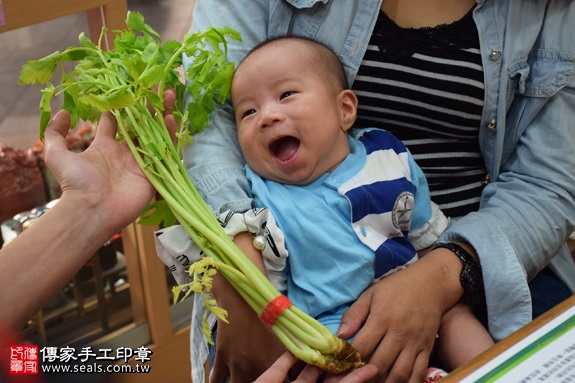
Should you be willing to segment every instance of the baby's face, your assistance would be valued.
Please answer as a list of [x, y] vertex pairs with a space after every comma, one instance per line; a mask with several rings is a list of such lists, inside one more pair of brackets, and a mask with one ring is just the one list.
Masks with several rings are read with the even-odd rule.
[[254, 171], [264, 178], [279, 182], [299, 185], [308, 183], [336, 167], [350, 153], [347, 135], [348, 127], [343, 120], [341, 103], [342, 93], [324, 79], [310, 63], [308, 48], [304, 43], [292, 40], [279, 40], [261, 48], [250, 55], [238, 68], [233, 80], [231, 92], [238, 132], [239, 141], [248, 164]]

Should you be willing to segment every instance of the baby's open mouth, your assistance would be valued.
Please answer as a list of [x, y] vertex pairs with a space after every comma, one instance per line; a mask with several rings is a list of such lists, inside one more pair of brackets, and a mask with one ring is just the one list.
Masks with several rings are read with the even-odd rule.
[[298, 151], [300, 146], [300, 142], [297, 138], [289, 136], [285, 136], [274, 141], [270, 146], [270, 151], [275, 158], [281, 162], [287, 162], [295, 156]]

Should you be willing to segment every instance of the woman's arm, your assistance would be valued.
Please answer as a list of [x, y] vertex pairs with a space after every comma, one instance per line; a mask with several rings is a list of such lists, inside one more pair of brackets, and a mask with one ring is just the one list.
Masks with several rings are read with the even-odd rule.
[[[506, 48], [501, 53], [501, 58], [485, 65], [501, 65], [501, 76], [491, 67], [486, 69], [486, 88], [499, 87], [497, 114], [492, 117], [496, 123], [492, 128], [482, 130], [482, 147], [492, 182], [486, 186], [482, 196], [480, 210], [453, 223], [441, 241], [467, 241], [475, 248], [481, 260], [484, 279], [490, 331], [497, 340], [505, 337], [531, 320], [531, 297], [527, 283], [552, 260], [564, 245], [575, 224], [575, 138], [572, 121], [575, 117], [575, 45], [569, 37], [574, 28], [564, 28], [563, 24], [575, 16], [575, 6], [559, 1], [548, 1], [540, 3], [511, 2], [498, 4], [495, 8], [485, 7], [478, 9], [484, 17], [476, 19], [489, 22], [480, 28], [487, 40], [494, 29], [505, 30], [502, 42]], [[574, 263], [564, 264], [563, 271], [571, 273], [571, 280], [575, 280]], [[538, 28], [525, 35], [525, 22]], [[507, 12], [524, 15], [519, 19], [503, 13], [508, 8]], [[569, 256], [565, 248], [559, 256]], [[494, 19], [493, 12], [504, 16]], [[507, 25], [491, 24], [506, 21]], [[545, 9], [544, 13], [533, 8]]]
[[[56, 204], [25, 231], [0, 250], [0, 280], [3, 284], [0, 295], [0, 327], [7, 327], [15, 331], [63, 287], [106, 241], [136, 219], [153, 197], [154, 190], [137, 164], [126, 144], [115, 141], [116, 123], [112, 114], [104, 114], [99, 123], [94, 141], [87, 150], [81, 153], [72, 152], [67, 149], [65, 139], [70, 127], [70, 117], [67, 111], [60, 111], [53, 119], [45, 133], [45, 156], [47, 164], [62, 188], [63, 194]], [[175, 121], [169, 113], [165, 120], [171, 131], [175, 131]], [[173, 105], [174, 94], [168, 91], [165, 95], [167, 106]]]
[[[206, 202], [218, 214], [227, 210], [243, 212], [252, 208], [250, 187], [244, 172], [245, 161], [238, 143], [235, 119], [230, 101], [223, 105], [216, 104], [214, 112], [210, 116], [208, 125], [205, 130], [194, 135], [194, 143], [184, 151], [184, 163], [194, 184]], [[225, 26], [236, 30], [240, 33], [242, 41], [229, 41], [228, 46], [228, 60], [237, 65], [254, 46], [267, 38], [267, 31], [270, 13], [268, 1], [255, 2], [246, 0], [228, 1], [198, 0], [194, 8], [193, 21], [190, 32], [202, 31], [212, 27]], [[191, 60], [184, 58], [184, 68], [191, 64]]]
[[17, 329], [50, 299], [61, 288], [65, 285], [89, 258], [111, 237], [136, 218], [153, 197], [153, 189], [137, 165], [126, 145], [115, 142], [115, 119], [109, 114], [103, 115], [94, 141], [90, 147], [82, 153], [69, 152], [64, 141], [70, 125], [69, 113], [61, 110], [54, 118], [45, 133], [46, 163], [62, 186], [63, 194], [57, 204], [20, 235], [0, 251], [0, 279], [6, 287], [0, 290], [0, 305], [6, 309], [0, 311], [0, 324]]
[[[527, 53], [521, 56], [524, 61], [506, 61], [501, 71], [502, 79], [494, 84], [500, 87], [497, 125], [494, 130], [485, 129], [482, 144], [488, 168], [494, 179], [484, 190], [480, 210], [452, 223], [440, 241], [467, 243], [469, 253], [475, 251], [480, 259], [483, 273], [491, 334], [497, 339], [501, 339], [531, 320], [531, 298], [527, 282], [555, 256], [573, 229], [575, 218], [575, 137], [572, 131], [575, 100], [575, 77], [573, 55], [564, 52], [574, 52], [572, 40], [562, 39], [550, 35], [534, 39], [549, 45], [543, 50], [534, 50], [527, 60]], [[414, 325], [415, 318], [424, 316], [430, 321], [437, 317], [417, 309], [418, 299], [427, 297], [428, 302], [422, 302], [421, 308], [433, 309], [429, 302], [440, 305], [456, 302], [463, 292], [458, 280], [462, 263], [445, 249], [437, 249], [412, 266], [378, 283], [350, 309], [343, 321], [348, 327], [344, 334], [349, 336], [363, 324], [361, 332], [356, 336], [354, 344], [368, 352], [375, 349], [370, 361], [383, 369], [392, 364], [392, 370], [404, 360], [417, 361], [418, 346], [414, 334], [424, 329]], [[547, 15], [557, 12], [558, 17], [573, 17], [573, 7], [564, 7], [564, 3], [552, 2]], [[433, 288], [451, 281], [437, 293], [444, 296], [439, 301], [422, 289], [426, 286]], [[389, 297], [396, 294], [415, 303], [410, 308], [393, 302]], [[545, 21], [541, 26], [543, 34], [554, 32], [549, 21]], [[406, 344], [403, 350], [393, 351], [399, 347], [387, 343], [386, 338], [394, 339], [395, 344]], [[377, 323], [370, 324], [372, 316], [380, 318], [378, 323], [387, 323], [383, 329], [378, 329]], [[508, 76], [513, 76], [515, 89], [510, 87]], [[513, 97], [513, 102], [507, 107], [507, 97]], [[407, 356], [393, 360], [393, 354]], [[487, 35], [493, 31], [493, 27], [485, 28]], [[394, 290], [403, 284], [405, 291]], [[383, 312], [390, 304], [395, 309]], [[512, 28], [508, 25], [505, 33], [511, 33]], [[518, 44], [518, 50], [527, 48]], [[380, 334], [371, 339], [369, 335]], [[426, 269], [417, 269], [426, 264]]]

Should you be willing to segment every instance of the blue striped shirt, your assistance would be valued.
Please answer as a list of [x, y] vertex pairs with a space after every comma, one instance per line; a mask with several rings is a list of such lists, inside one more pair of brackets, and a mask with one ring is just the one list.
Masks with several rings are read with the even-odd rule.
[[415, 250], [407, 239], [408, 229], [420, 227], [431, 219], [431, 211], [428, 186], [422, 173], [403, 144], [387, 131], [364, 129], [349, 138], [351, 153], [335, 170], [306, 185], [288, 185], [262, 179], [246, 166], [246, 172], [251, 183], [257, 207], [268, 207], [275, 216], [278, 225], [285, 235], [288, 253], [288, 297], [296, 306], [315, 317], [335, 311], [340, 313], [376, 280], [404, 267], [417, 259]]

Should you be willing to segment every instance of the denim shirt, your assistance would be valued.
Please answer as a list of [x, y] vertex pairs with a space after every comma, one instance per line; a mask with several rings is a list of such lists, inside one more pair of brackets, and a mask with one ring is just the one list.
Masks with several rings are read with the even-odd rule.
[[[575, 221], [575, 42], [575, 3], [570, 1], [478, 0], [473, 14], [479, 33], [485, 81], [485, 101], [479, 135], [480, 145], [490, 181], [483, 191], [480, 210], [452, 221], [440, 241], [468, 241], [478, 252], [483, 272], [490, 333], [497, 341], [531, 321], [531, 298], [527, 282], [552, 260], [551, 267], [575, 293], [575, 265], [564, 242], [573, 230]], [[268, 0], [197, 0], [193, 18], [192, 31], [204, 30], [210, 26], [226, 26], [239, 30], [244, 43], [230, 43], [229, 58], [238, 63], [254, 45], [272, 36], [291, 33], [315, 38], [330, 46], [343, 62], [348, 80], [352, 83], [360, 65], [376, 20], [381, 0]], [[251, 208], [252, 204], [231, 106], [227, 103], [212, 114], [209, 128], [195, 136], [194, 146], [186, 148], [184, 160], [188, 172], [201, 194], [216, 212], [231, 209], [241, 211]]]

